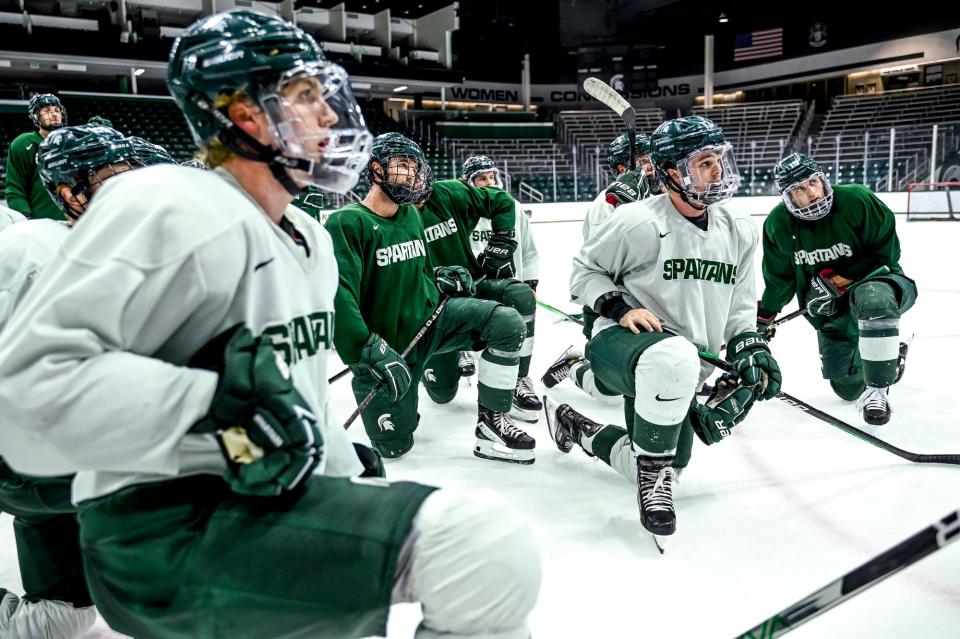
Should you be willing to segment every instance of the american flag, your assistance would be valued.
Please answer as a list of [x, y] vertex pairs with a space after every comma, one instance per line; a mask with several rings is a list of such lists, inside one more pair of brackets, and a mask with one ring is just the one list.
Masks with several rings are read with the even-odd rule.
[[735, 37], [734, 60], [735, 62], [783, 55], [783, 28], [775, 28], [747, 33], [737, 33]]

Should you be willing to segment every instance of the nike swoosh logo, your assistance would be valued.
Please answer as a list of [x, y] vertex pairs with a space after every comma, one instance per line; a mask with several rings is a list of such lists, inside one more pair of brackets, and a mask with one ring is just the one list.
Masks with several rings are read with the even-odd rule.
[[34, 147], [34, 144], [30, 144], [26, 146], [25, 149], [29, 151], [30, 150]]
[[655, 400], [658, 401], [664, 402], [669, 401], [675, 401], [681, 399], [680, 397], [674, 398], [661, 398], [658, 393], [655, 397]]
[[665, 233], [659, 234], [659, 236], [661, 239], [667, 236], [670, 232]]
[[379, 228], [379, 224], [374, 224], [373, 227], [374, 230], [377, 230]]
[[254, 269], [254, 271], [256, 271], [263, 267], [264, 267], [271, 263], [276, 258], [271, 258], [269, 259], [257, 264]]

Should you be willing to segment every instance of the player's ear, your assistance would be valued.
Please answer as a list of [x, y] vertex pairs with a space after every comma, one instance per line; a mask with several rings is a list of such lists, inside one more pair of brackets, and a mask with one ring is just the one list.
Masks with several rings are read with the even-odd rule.
[[265, 116], [260, 108], [250, 100], [242, 99], [234, 102], [227, 107], [227, 117], [245, 132], [262, 142], [266, 143], [269, 141], [260, 138], [266, 133], [265, 125], [266, 121]]

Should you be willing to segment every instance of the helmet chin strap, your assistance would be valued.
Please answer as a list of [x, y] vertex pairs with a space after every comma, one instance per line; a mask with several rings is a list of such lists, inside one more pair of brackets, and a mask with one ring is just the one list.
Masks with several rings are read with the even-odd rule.
[[315, 161], [287, 157], [271, 146], [264, 145], [238, 126], [221, 111], [213, 107], [205, 97], [199, 94], [193, 94], [190, 98], [198, 107], [211, 114], [221, 126], [218, 137], [230, 151], [245, 159], [267, 164], [271, 173], [290, 195], [297, 196], [303, 189], [289, 176], [288, 169], [300, 170], [311, 174]]

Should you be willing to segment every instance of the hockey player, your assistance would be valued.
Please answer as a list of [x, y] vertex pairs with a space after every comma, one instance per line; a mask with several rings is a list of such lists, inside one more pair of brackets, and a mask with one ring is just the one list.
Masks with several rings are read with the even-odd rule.
[[[17, 474], [0, 458], [0, 510], [14, 515], [14, 529], [25, 593], [22, 599], [9, 592], [2, 593], [0, 606], [0, 635], [9, 639], [44, 637], [63, 639], [82, 636], [95, 622], [96, 614], [84, 579], [75, 509], [70, 500], [71, 476], [36, 478]], [[112, 129], [100, 126], [83, 126], [58, 128], [43, 140], [38, 156], [38, 171], [51, 198], [66, 214], [67, 222], [44, 219], [28, 220], [0, 235], [0, 333], [6, 324], [19, 300], [23, 299], [38, 272], [53, 256], [65, 237], [69, 227], [81, 216], [101, 185], [107, 180], [146, 163], [137, 157], [133, 141]]]
[[[418, 384], [411, 382], [423, 376], [428, 387], [437, 381], [428, 363], [467, 348], [485, 349], [480, 361], [475, 456], [527, 465], [534, 462], [534, 440], [513, 425], [508, 416], [525, 327], [516, 311], [495, 302], [470, 298], [476, 286], [470, 272], [459, 266], [433, 267], [422, 220], [413, 204], [431, 196], [434, 182], [431, 169], [417, 144], [398, 133], [386, 133], [376, 138], [368, 171], [370, 189], [362, 203], [350, 204], [331, 215], [326, 225], [332, 236], [340, 270], [335, 341], [339, 355], [354, 370], [353, 388], [358, 404], [379, 381], [386, 386], [360, 415], [372, 444], [384, 457], [400, 457], [412, 448], [418, 421]], [[431, 331], [404, 360], [399, 354], [436, 308], [440, 295], [451, 297]], [[483, 210], [496, 190], [473, 189], [468, 205]]]
[[[848, 401], [856, 399], [863, 421], [874, 426], [888, 423], [891, 413], [889, 387], [898, 380], [899, 322], [901, 315], [912, 307], [917, 295], [916, 285], [899, 267], [900, 249], [893, 213], [868, 188], [855, 184], [831, 186], [822, 169], [811, 158], [795, 153], [778, 162], [773, 173], [783, 201], [774, 208], [763, 225], [763, 264], [764, 291], [758, 306], [758, 330], [765, 331], [777, 314], [794, 296], [807, 310], [807, 318], [817, 331], [822, 373], [838, 396]], [[867, 278], [863, 277], [883, 265], [892, 272]], [[849, 295], [843, 295], [852, 282], [859, 282]]]
[[67, 125], [67, 116], [66, 109], [54, 94], [36, 94], [29, 100], [28, 113], [31, 121], [37, 130], [26, 132], [16, 137], [9, 145], [6, 169], [6, 184], [4, 194], [8, 206], [30, 218], [50, 218], [60, 220], [64, 219], [63, 212], [51, 199], [43, 184], [37, 171], [37, 156], [41, 142], [50, 132]]
[[99, 609], [112, 628], [141, 639], [228, 636], [240, 638], [349, 637], [383, 634], [390, 601], [421, 601], [425, 613], [418, 637], [528, 636], [525, 619], [539, 590], [539, 559], [531, 533], [514, 512], [489, 496], [466, 497], [420, 485], [358, 478], [368, 460], [368, 473], [378, 472], [372, 450], [355, 447], [327, 413], [327, 363], [338, 274], [328, 234], [313, 219], [289, 205], [295, 192], [310, 182], [339, 193], [352, 187], [367, 159], [370, 142], [344, 70], [326, 61], [315, 40], [281, 18], [240, 10], [205, 17], [179, 34], [170, 57], [167, 83], [212, 171], [175, 166], [149, 167], [108, 183], [35, 283], [8, 326], [0, 347], [0, 453], [17, 472], [48, 476], [78, 472], [73, 485], [87, 582]]
[[9, 226], [15, 223], [25, 221], [26, 219], [22, 213], [4, 206], [0, 206], [0, 231]]
[[[501, 303], [518, 311], [526, 324], [526, 337], [522, 345], [510, 416], [523, 422], [536, 423], [542, 405], [528, 376], [534, 341], [536, 302], [534, 291], [527, 285], [515, 279], [515, 254], [519, 242], [513, 237], [516, 221], [516, 203], [510, 194], [500, 188], [488, 187], [477, 188], [459, 179], [437, 181], [429, 198], [418, 204], [423, 218], [430, 257], [437, 266], [461, 266], [467, 268], [476, 283], [476, 297]], [[456, 395], [459, 381], [458, 352], [435, 356], [427, 365], [424, 377], [424, 386], [432, 400], [438, 403], [448, 403]], [[471, 241], [471, 234], [482, 218], [490, 219], [491, 235], [479, 254], [475, 254]]]
[[[515, 212], [515, 220], [514, 237], [519, 244], [513, 255], [514, 278], [527, 284], [535, 294], [539, 280], [539, 256], [527, 214], [517, 201]], [[492, 160], [485, 156], [471, 156], [463, 163], [460, 179], [473, 186], [480, 188], [487, 186], [503, 189], [503, 185], [498, 170]], [[487, 218], [480, 218], [471, 235], [471, 244], [473, 252], [478, 255], [482, 252], [493, 233], [491, 221]], [[474, 367], [472, 351], [464, 351], [459, 354], [458, 366], [461, 377], [472, 376]], [[531, 352], [524, 355], [532, 356], [532, 340], [525, 348], [529, 347]]]
[[[615, 180], [593, 200], [587, 210], [582, 228], [584, 241], [588, 241], [612, 215], [619, 205], [644, 199], [650, 195], [650, 171], [654, 168], [650, 161], [650, 141], [648, 135], [637, 134], [637, 154], [634, 170], [628, 169], [630, 154], [628, 135], [623, 134], [609, 144], [607, 161]], [[597, 380], [589, 363], [578, 348], [571, 346], [554, 361], [541, 378], [541, 382], [550, 389], [568, 377], [582, 390], [604, 404], [618, 403], [619, 395]], [[583, 334], [589, 341], [598, 314], [586, 304], [583, 308]]]
[[[753, 261], [758, 232], [752, 220], [723, 206], [741, 184], [730, 146], [719, 127], [703, 117], [685, 117], [663, 123], [652, 136], [653, 160], [667, 193], [623, 206], [585, 245], [575, 260], [570, 289], [575, 300], [592, 305], [600, 315], [586, 352], [598, 380], [625, 397], [626, 428], [598, 425], [566, 406], [547, 405], [548, 422], [555, 442], [564, 453], [577, 444], [637, 483], [642, 525], [655, 535], [671, 535], [677, 526], [672, 494], [673, 474], [688, 463], [693, 431], [708, 445], [721, 440], [744, 417], [755, 399], [768, 399], [778, 393], [781, 373], [764, 340], [755, 330]], [[729, 358], [738, 367], [739, 382], [728, 377], [706, 404], [695, 402], [695, 391], [712, 367], [699, 365], [698, 348], [718, 352], [725, 341]]]

